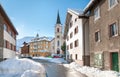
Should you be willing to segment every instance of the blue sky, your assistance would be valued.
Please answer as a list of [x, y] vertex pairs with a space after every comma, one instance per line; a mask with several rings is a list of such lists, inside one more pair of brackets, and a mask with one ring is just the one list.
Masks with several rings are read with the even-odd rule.
[[64, 27], [64, 24], [66, 16], [67, 9], [69, 8], [83, 10], [90, 0], [0, 0], [0, 2], [2, 5], [7, 14], [16, 28], [19, 33], [20, 34], [16, 37], [19, 38], [17, 39], [22, 38], [26, 36], [36, 36], [37, 32], [39, 35], [40, 36], [50, 36], [54, 37], [54, 27], [56, 23], [57, 12], [59, 9], [60, 19], [61, 17], [61, 22], [63, 25]]

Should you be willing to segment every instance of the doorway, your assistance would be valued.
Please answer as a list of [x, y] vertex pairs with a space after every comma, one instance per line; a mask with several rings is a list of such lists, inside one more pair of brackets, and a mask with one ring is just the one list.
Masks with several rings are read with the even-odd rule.
[[60, 50], [61, 49], [57, 48], [57, 54], [60, 54]]
[[112, 52], [111, 55], [111, 69], [115, 71], [119, 71], [119, 63], [118, 56], [118, 52]]

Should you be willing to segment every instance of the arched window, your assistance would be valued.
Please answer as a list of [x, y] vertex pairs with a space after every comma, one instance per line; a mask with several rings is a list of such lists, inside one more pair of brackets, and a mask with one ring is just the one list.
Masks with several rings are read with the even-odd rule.
[[61, 45], [60, 44], [59, 40], [58, 42], [57, 40], [57, 46]]
[[59, 28], [57, 28], [57, 32], [59, 32]]

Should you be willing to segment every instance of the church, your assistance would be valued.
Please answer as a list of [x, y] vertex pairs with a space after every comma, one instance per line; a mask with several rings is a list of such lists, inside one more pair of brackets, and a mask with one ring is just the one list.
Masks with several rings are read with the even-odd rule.
[[55, 30], [54, 28], [55, 31], [54, 32], [55, 36], [51, 42], [51, 52], [54, 54], [63, 54], [62, 49], [61, 51], [61, 47], [63, 44], [64, 40], [63, 39], [62, 26], [59, 14], [59, 12], [58, 10], [56, 23], [55, 26]]

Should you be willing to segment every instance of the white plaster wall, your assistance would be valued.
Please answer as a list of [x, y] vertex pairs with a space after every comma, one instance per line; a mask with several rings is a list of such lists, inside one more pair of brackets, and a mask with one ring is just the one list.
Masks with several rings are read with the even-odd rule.
[[16, 41], [9, 33], [4, 30], [4, 39], [8, 41], [14, 45], [16, 46]]
[[3, 48], [3, 58], [14, 58], [15, 56], [15, 51], [10, 50], [6, 48]]
[[89, 25], [88, 20], [84, 20], [85, 22], [84, 28], [85, 28], [84, 34], [85, 38], [84, 37], [85, 43], [84, 42], [85, 46], [85, 50], [84, 48], [85, 52], [85, 55], [88, 55], [86, 56], [90, 55], [89, 48]]
[[[3, 58], [11, 58], [15, 57], [15, 51], [5, 48], [3, 48]], [[10, 42], [8, 43], [11, 43], [16, 46], [16, 42], [14, 38], [9, 34], [7, 34], [9, 33], [4, 30], [4, 39], [8, 41]]]
[[[66, 44], [69, 45], [69, 54], [72, 54], [72, 59], [75, 59], [75, 54], [79, 55], [78, 56], [78, 60], [82, 60], [83, 52], [83, 30], [82, 19], [77, 19], [76, 23], [75, 20], [78, 16], [74, 14], [72, 14], [72, 18], [71, 21], [73, 21], [73, 26], [71, 28], [70, 27], [68, 32], [69, 40], [70, 41], [66, 41]], [[74, 46], [74, 41], [78, 39], [79, 41], [79, 46], [77, 47]], [[74, 30], [78, 25], [78, 33], [74, 35]], [[70, 49], [70, 43], [73, 43], [73, 49]], [[74, 37], [70, 38], [70, 33], [73, 32], [73, 36]]]
[[[55, 50], [54, 50], [56, 54], [57, 52], [57, 48], [61, 49], [60, 50], [60, 53], [62, 53], [61, 46], [63, 45], [63, 41], [62, 30], [62, 25], [60, 24], [56, 24], [55, 29], [55, 42], [54, 47], [55, 45]], [[58, 48], [57, 43], [58, 39], [60, 43], [59, 47]], [[59, 32], [57, 32], [57, 28], [59, 28]], [[59, 38], [56, 37], [59, 35]]]

